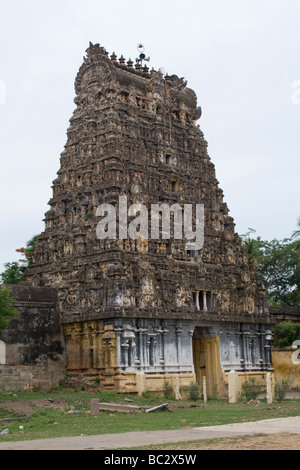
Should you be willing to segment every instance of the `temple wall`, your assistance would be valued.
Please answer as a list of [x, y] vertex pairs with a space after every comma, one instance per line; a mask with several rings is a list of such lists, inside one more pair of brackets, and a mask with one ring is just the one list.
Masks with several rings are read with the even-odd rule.
[[65, 376], [65, 370], [64, 363], [49, 361], [47, 365], [18, 365], [14, 366], [4, 365], [0, 365], [0, 390], [27, 391], [33, 391], [46, 390], [59, 385], [60, 381]]
[[218, 329], [220, 340], [220, 354], [222, 367], [224, 371], [237, 370], [237, 371], [258, 370], [268, 370], [272, 369], [271, 360], [271, 353], [272, 331], [270, 325], [258, 324], [238, 324], [231, 323], [224, 325], [219, 325]]
[[281, 348], [277, 347], [272, 349], [272, 358], [276, 380], [277, 382], [286, 381], [291, 389], [300, 389], [300, 360], [298, 357], [298, 350], [290, 347]]
[[84, 374], [100, 378], [100, 387], [130, 392], [147, 391], [162, 391], [167, 378], [172, 382], [178, 376], [181, 386], [194, 381], [201, 385], [204, 375], [207, 380], [208, 392], [212, 395], [217, 389], [221, 395], [226, 394], [226, 373], [233, 369], [246, 374], [272, 370], [270, 359], [270, 326], [261, 324], [212, 323], [172, 320], [142, 319], [118, 319], [113, 320], [82, 322], [63, 325], [68, 359], [67, 370], [70, 374]]
[[43, 288], [35, 288], [21, 285], [11, 286], [14, 300], [14, 307], [21, 313], [16, 317], [11, 318], [8, 328], [2, 334], [0, 349], [0, 389], [9, 390], [32, 390], [36, 388], [47, 388], [58, 385], [60, 380], [65, 374], [65, 354], [63, 337], [56, 305], [57, 293], [55, 289]]

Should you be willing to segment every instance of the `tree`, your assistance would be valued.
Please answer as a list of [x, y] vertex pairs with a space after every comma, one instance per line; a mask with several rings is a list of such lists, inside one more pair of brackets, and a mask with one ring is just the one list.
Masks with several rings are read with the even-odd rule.
[[[292, 239], [296, 239], [294, 247], [294, 249], [300, 256], [300, 230], [297, 230], [293, 233], [292, 238]], [[298, 225], [300, 229], [300, 217], [298, 220]]]
[[255, 233], [255, 229], [249, 228], [249, 232], [241, 236], [243, 243], [244, 247], [246, 248], [249, 259], [254, 266], [258, 266], [260, 261], [261, 255], [261, 251], [263, 247], [264, 243], [261, 239], [261, 237], [257, 237], [256, 239], [250, 237]]
[[10, 319], [15, 316], [19, 315], [19, 312], [13, 306], [13, 300], [11, 296], [11, 289], [7, 288], [0, 288], [0, 338], [2, 335], [2, 333], [5, 328], [7, 328]]
[[295, 244], [298, 242], [288, 238], [283, 240], [279, 240], [275, 239], [270, 241], [263, 240], [259, 237], [253, 238], [254, 230], [250, 229], [248, 233], [241, 236], [244, 245], [248, 253], [250, 261], [257, 266], [259, 277], [264, 283], [269, 295], [271, 305], [277, 305], [283, 302], [290, 306], [300, 306], [300, 259], [299, 254], [295, 249]]
[[4, 272], [0, 274], [1, 280], [3, 284], [14, 285], [19, 283], [23, 280], [24, 272], [26, 271], [26, 267], [17, 262], [9, 262], [4, 264], [5, 270]]
[[297, 341], [300, 337], [300, 323], [284, 322], [280, 322], [274, 326], [274, 345], [280, 347], [291, 346], [296, 339]]
[[17, 262], [9, 262], [4, 264], [5, 270], [4, 272], [0, 274], [0, 277], [3, 284], [7, 284], [14, 285], [19, 283], [23, 280], [24, 274], [27, 268], [32, 264], [33, 260], [33, 253], [35, 245], [37, 242], [38, 237], [36, 234], [32, 239], [28, 241], [25, 248], [23, 247], [16, 250], [19, 253], [24, 257]]
[[26, 247], [27, 248], [21, 248], [16, 250], [16, 252], [18, 252], [24, 255], [25, 259], [18, 260], [23, 263], [24, 263], [25, 269], [33, 263], [33, 254], [34, 248], [37, 242], [38, 236], [37, 234], [36, 236], [32, 237], [32, 239], [27, 242]]

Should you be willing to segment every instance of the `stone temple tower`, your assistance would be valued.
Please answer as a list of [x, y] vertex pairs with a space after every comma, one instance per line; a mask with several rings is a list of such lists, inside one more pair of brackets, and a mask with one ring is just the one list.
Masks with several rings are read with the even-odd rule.
[[[53, 197], [49, 202], [50, 208], [45, 217], [45, 231], [40, 235], [34, 254], [34, 263], [27, 273], [26, 283], [35, 286], [54, 287], [58, 289], [60, 318], [65, 336], [68, 374], [84, 374], [98, 379], [102, 387], [122, 391], [161, 390], [166, 380], [184, 385], [196, 380], [199, 384], [206, 375], [210, 394], [216, 385], [223, 390], [228, 370], [234, 369], [246, 374], [271, 369], [270, 350], [270, 322], [265, 291], [241, 244], [218, 183], [203, 134], [196, 122], [202, 114], [196, 96], [183, 79], [175, 75], [165, 76], [140, 64], [110, 54], [98, 44], [90, 44], [75, 82], [75, 110], [72, 116], [57, 178], [53, 181]], [[204, 243], [199, 250], [185, 244], [187, 240], [173, 237], [175, 214], [170, 210], [170, 237], [165, 237], [161, 229], [158, 239], [150, 236], [151, 204], [180, 205], [184, 213], [185, 204], [204, 206]], [[126, 200], [128, 205], [140, 204], [147, 208], [149, 237], [143, 231], [139, 237], [125, 236], [120, 218], [121, 202]], [[109, 204], [116, 209], [115, 237], [99, 238], [97, 228], [103, 218], [98, 209], [101, 204]], [[127, 212], [128, 224], [135, 218]]]

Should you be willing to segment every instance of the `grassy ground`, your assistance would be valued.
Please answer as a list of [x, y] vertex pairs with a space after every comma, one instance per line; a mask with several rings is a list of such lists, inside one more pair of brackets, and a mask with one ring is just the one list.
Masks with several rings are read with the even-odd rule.
[[[64, 389], [60, 390], [53, 390], [46, 393], [12, 392], [0, 392], [0, 437], [0, 442], [20, 440], [49, 438], [53, 437], [89, 435], [108, 433], [119, 433], [131, 431], [143, 431], [206, 426], [281, 417], [300, 415], [300, 400], [287, 400], [269, 405], [265, 402], [248, 404], [241, 402], [233, 405], [222, 399], [209, 400], [205, 406], [202, 401], [184, 401], [166, 400], [165, 398], [149, 396], [137, 397], [119, 395], [113, 392], [91, 392]], [[162, 411], [146, 414], [140, 411], [127, 414], [121, 413], [100, 412], [100, 416], [96, 417], [90, 415], [90, 398], [98, 398], [102, 402], [124, 403], [151, 407], [169, 401], [169, 411]], [[9, 429], [9, 434], [1, 434], [4, 429]], [[73, 414], [65, 414], [72, 409]], [[31, 419], [24, 419], [29, 415]], [[129, 398], [133, 402], [127, 402]], [[9, 421], [13, 418], [18, 420]]]

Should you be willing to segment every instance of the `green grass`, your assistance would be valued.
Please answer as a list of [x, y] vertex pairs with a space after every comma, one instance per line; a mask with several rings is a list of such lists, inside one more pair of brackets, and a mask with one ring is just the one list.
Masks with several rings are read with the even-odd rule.
[[[133, 431], [140, 431], [177, 429], [183, 427], [196, 427], [258, 420], [262, 419], [295, 416], [300, 414], [300, 400], [288, 400], [270, 405], [264, 403], [248, 405], [244, 403], [230, 404], [224, 399], [209, 400], [205, 406], [202, 402], [181, 401], [169, 400], [169, 407], [172, 411], [162, 411], [146, 414], [142, 412], [133, 412], [129, 414], [119, 413], [101, 412], [99, 417], [90, 416], [90, 398], [97, 398], [101, 401], [109, 402], [128, 403], [125, 396], [113, 392], [95, 393], [62, 389], [45, 393], [13, 392], [0, 392], [0, 415], [0, 419], [16, 417], [20, 420], [10, 422], [0, 421], [0, 432], [7, 428], [9, 429], [9, 434], [0, 436], [0, 442], [68, 436], [92, 435], [107, 433], [119, 433]], [[64, 409], [58, 411], [51, 408], [42, 408], [35, 406], [30, 420], [21, 419], [20, 414], [9, 411], [1, 407], [1, 402], [8, 401], [22, 401], [30, 403], [45, 397], [64, 404]], [[134, 401], [129, 404], [153, 406], [167, 401], [160, 397], [146, 396], [140, 397], [127, 397]], [[65, 413], [72, 408], [81, 412], [69, 415]], [[19, 430], [19, 426], [23, 426], [23, 430]]]

